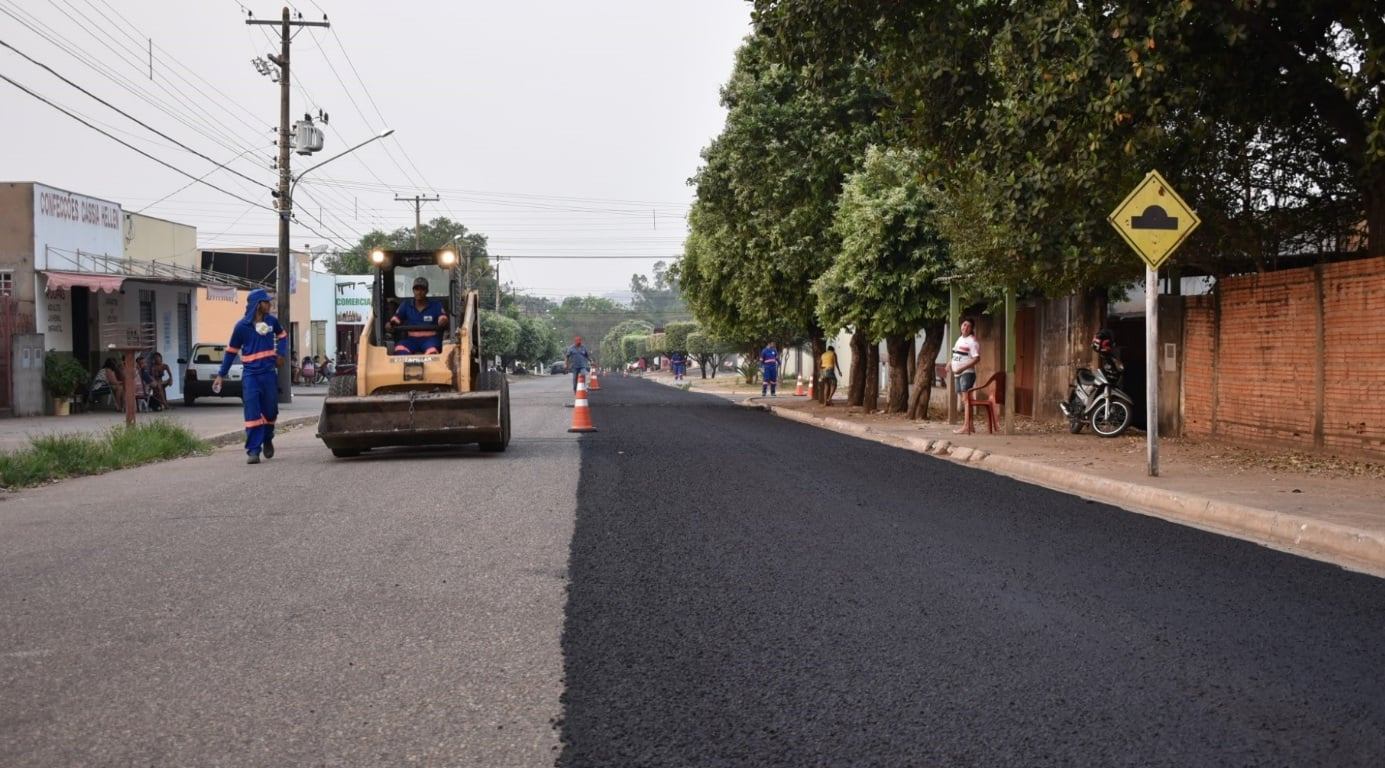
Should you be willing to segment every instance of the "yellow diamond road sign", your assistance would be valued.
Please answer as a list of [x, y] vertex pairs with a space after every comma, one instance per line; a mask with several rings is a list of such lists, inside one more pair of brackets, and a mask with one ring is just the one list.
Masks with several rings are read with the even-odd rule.
[[1125, 240], [1151, 268], [1157, 270], [1200, 223], [1200, 219], [1157, 171], [1151, 171], [1107, 218]]

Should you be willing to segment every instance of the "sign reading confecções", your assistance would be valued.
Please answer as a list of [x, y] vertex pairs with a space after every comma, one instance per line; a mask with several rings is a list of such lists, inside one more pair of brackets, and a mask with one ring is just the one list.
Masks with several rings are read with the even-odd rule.
[[109, 271], [103, 266], [108, 260], [121, 260], [124, 255], [124, 214], [119, 204], [34, 183], [34, 252], [35, 268], [43, 270], [98, 272]]

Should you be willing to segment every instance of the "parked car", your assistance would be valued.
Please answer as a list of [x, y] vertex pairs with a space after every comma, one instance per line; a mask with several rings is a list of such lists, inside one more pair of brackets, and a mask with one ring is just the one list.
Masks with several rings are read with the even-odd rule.
[[184, 404], [191, 406], [199, 397], [241, 397], [243, 369], [239, 359], [232, 364], [224, 381], [220, 395], [212, 392], [212, 383], [219, 370], [225, 354], [225, 344], [195, 344], [192, 349], [191, 363], [182, 358], [177, 362], [187, 365], [184, 384]]
[[560, 375], [566, 373], [566, 365], [563, 361], [559, 361], [552, 364], [549, 369], [550, 375]]

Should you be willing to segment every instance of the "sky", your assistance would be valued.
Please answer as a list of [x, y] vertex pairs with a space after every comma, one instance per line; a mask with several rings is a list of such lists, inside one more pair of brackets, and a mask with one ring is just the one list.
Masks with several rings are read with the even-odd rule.
[[[734, 51], [749, 31], [750, 5], [744, 0], [395, 0], [304, 0], [290, 6], [306, 20], [330, 20], [330, 30], [305, 28], [294, 37], [292, 115], [328, 113], [325, 149], [311, 157], [292, 156], [295, 173], [390, 128], [396, 133], [312, 172], [298, 186], [292, 246], [345, 247], [370, 229], [413, 225], [414, 208], [394, 198], [437, 194], [441, 201], [423, 204], [423, 218], [446, 215], [489, 237], [490, 251], [503, 257], [502, 279], [525, 293], [553, 298], [625, 290], [633, 273], [648, 273], [656, 260], [673, 260], [681, 251], [699, 152], [724, 125], [718, 90], [731, 73]], [[246, 25], [247, 10], [258, 19], [279, 19], [283, 6], [248, 0], [0, 0], [0, 40], [176, 141], [164, 139], [6, 48], [0, 47], [0, 73], [149, 153], [236, 196], [197, 184], [177, 173], [115, 142], [0, 79], [0, 114], [5, 115], [5, 140], [0, 143], [0, 180], [38, 182], [119, 203], [126, 209], [197, 226], [200, 247], [274, 246], [278, 239], [271, 195], [280, 88], [251, 63], [279, 49], [275, 29]]]

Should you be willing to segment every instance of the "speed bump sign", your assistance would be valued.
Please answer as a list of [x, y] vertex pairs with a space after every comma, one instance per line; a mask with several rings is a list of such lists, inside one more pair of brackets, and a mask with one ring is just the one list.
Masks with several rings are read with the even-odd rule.
[[1143, 179], [1109, 216], [1108, 220], [1151, 269], [1157, 270], [1200, 223], [1200, 219], [1157, 171], [1151, 171]]

